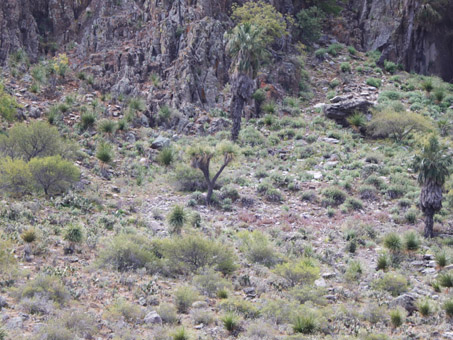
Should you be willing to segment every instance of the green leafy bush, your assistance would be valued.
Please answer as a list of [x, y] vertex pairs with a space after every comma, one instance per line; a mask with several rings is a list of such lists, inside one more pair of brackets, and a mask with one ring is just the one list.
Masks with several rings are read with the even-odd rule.
[[13, 159], [22, 159], [27, 162], [34, 158], [58, 155], [61, 151], [63, 142], [61, 140], [57, 128], [51, 126], [47, 123], [42, 121], [37, 121], [27, 125], [23, 123], [16, 124], [9, 130], [7, 135], [0, 135], [0, 153], [5, 157], [10, 157]]
[[80, 178], [80, 170], [70, 162], [61, 158], [60, 156], [50, 156], [52, 157], [38, 158], [33, 158], [28, 164], [29, 170], [34, 186], [43, 190], [46, 195], [61, 193], [67, 190], [71, 184], [77, 182]]
[[184, 236], [166, 240], [162, 244], [162, 254], [169, 263], [172, 272], [195, 272], [204, 267], [212, 267], [216, 270], [226, 274], [233, 272], [236, 269], [234, 253], [225, 245], [206, 238], [199, 234], [190, 234]]
[[176, 204], [171, 211], [168, 216], [168, 222], [174, 233], [180, 234], [182, 228], [187, 221], [187, 215], [183, 207], [177, 205]]
[[[99, 260], [99, 265], [102, 267], [110, 267], [119, 271], [126, 271], [141, 268], [148, 268], [150, 271], [154, 264], [158, 262], [157, 256], [155, 254], [155, 249], [151, 243], [145, 238], [137, 235], [122, 234], [115, 237], [105, 245], [104, 249], [100, 253]], [[154, 271], [157, 268], [153, 268]]]
[[241, 250], [245, 252], [247, 257], [249, 261], [262, 264], [266, 266], [270, 267], [276, 264], [279, 260], [279, 256], [275, 251], [274, 247], [271, 243], [266, 235], [258, 231], [254, 231], [252, 232], [242, 232], [238, 233], [238, 237], [239, 237], [242, 243]]
[[20, 106], [15, 99], [15, 98], [10, 95], [4, 90], [4, 86], [0, 82], [0, 114], [6, 121], [11, 122], [16, 118], [16, 116], [17, 110]]
[[290, 286], [293, 286], [301, 284], [306, 284], [310, 285], [314, 283], [315, 280], [319, 278], [319, 274], [320, 270], [312, 258], [305, 258], [298, 261], [290, 262], [282, 264], [277, 265], [274, 270], [276, 274], [280, 275], [287, 280]]
[[325, 198], [322, 203], [327, 206], [337, 206], [345, 202], [347, 195], [344, 191], [339, 188], [335, 187], [330, 187], [323, 190], [322, 193]]
[[300, 31], [301, 38], [303, 42], [309, 44], [318, 41], [321, 36], [322, 32], [322, 25], [325, 15], [317, 6], [312, 6], [306, 9], [302, 9], [296, 16], [297, 20], [297, 25]]
[[387, 109], [381, 112], [376, 112], [367, 127], [367, 131], [374, 137], [379, 138], [385, 138], [389, 137], [394, 139], [396, 141], [400, 141], [407, 137], [411, 132], [420, 131], [427, 131], [432, 129], [432, 124], [428, 119], [416, 113], [411, 112], [400, 113]]
[[398, 273], [394, 272], [389, 272], [384, 274], [382, 278], [375, 280], [373, 283], [374, 288], [378, 290], [383, 290], [388, 292], [395, 297], [400, 295], [403, 293], [407, 292], [408, 288], [408, 282], [406, 277]]
[[61, 305], [65, 304], [70, 298], [70, 294], [59, 278], [55, 276], [40, 275], [34, 279], [23, 286], [19, 287], [17, 291], [17, 295], [19, 299], [31, 298], [38, 296], [51, 300]]
[[123, 317], [125, 321], [130, 322], [136, 323], [142, 320], [144, 316], [144, 312], [140, 306], [127, 301], [127, 300], [121, 298], [116, 301], [110, 306], [109, 306], [106, 314], [110, 318], [114, 320], [121, 320]]
[[381, 80], [376, 78], [369, 78], [366, 80], [366, 84], [373, 87], [378, 88], [380, 88], [381, 84]]
[[177, 309], [179, 313], [187, 313], [193, 302], [197, 301], [199, 297], [197, 293], [192, 287], [188, 286], [182, 286], [177, 289], [175, 293], [175, 302]]

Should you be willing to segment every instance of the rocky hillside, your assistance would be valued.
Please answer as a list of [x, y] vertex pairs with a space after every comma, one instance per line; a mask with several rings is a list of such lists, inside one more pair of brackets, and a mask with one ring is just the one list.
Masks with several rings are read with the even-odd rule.
[[[81, 339], [154, 340], [258, 340], [347, 339], [360, 340], [417, 339], [453, 339], [453, 295], [453, 181], [450, 177], [453, 121], [452, 50], [449, 32], [452, 26], [449, 1], [299, 1], [293, 0], [259, 2], [260, 15], [248, 18], [255, 8], [246, 1], [182, 0], [4, 0], [0, 5], [0, 189], [0, 340], [76, 340]], [[239, 96], [244, 103], [238, 140], [230, 141], [235, 118], [230, 109]], [[435, 165], [436, 180], [428, 181], [418, 175], [425, 169], [421, 158]], [[424, 238], [425, 217], [433, 213], [434, 238]], [[238, 42], [249, 61], [245, 68], [233, 49]], [[254, 36], [258, 52], [239, 43]]]

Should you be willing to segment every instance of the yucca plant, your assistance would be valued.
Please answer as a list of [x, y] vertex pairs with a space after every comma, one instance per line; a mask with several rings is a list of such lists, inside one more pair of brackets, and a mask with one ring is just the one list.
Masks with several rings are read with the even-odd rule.
[[168, 222], [169, 224], [172, 228], [172, 232], [179, 234], [181, 233], [181, 230], [184, 225], [187, 221], [187, 215], [183, 207], [182, 207], [178, 205], [174, 206], [168, 217]]
[[239, 327], [239, 319], [236, 315], [232, 313], [229, 313], [224, 316], [221, 319], [224, 326], [227, 331], [232, 332], [235, 330]]
[[417, 154], [414, 160], [413, 165], [414, 170], [419, 173], [418, 177], [418, 181], [422, 188], [420, 195], [420, 206], [425, 216], [425, 225], [424, 236], [431, 239], [434, 235], [433, 227], [434, 221], [434, 214], [442, 209], [442, 202], [443, 198], [442, 191], [445, 183], [451, 172], [450, 168], [453, 163], [452, 157], [448, 153], [446, 146], [441, 145], [438, 139], [435, 135], [431, 135], [419, 154]]

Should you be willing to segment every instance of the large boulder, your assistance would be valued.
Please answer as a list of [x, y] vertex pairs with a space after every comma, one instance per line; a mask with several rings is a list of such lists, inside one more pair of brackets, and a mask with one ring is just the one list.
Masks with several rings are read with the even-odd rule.
[[323, 109], [326, 117], [334, 120], [338, 123], [344, 126], [349, 126], [347, 118], [355, 113], [359, 112], [364, 114], [368, 114], [370, 109], [374, 104], [374, 103], [362, 98], [353, 98], [344, 100], [331, 104], [325, 105]]

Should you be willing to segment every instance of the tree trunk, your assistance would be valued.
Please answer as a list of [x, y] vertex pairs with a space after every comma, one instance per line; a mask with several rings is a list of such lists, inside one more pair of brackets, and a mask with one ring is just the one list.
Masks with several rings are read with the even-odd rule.
[[433, 231], [433, 218], [435, 213], [439, 211], [442, 207], [442, 187], [438, 185], [432, 181], [427, 181], [423, 186], [420, 195], [420, 206], [425, 216], [425, 227], [424, 236], [427, 238], [432, 238], [434, 234]]
[[208, 184], [208, 189], [206, 198], [206, 202], [208, 206], [211, 205], [212, 201], [213, 190], [214, 188], [214, 184]]
[[431, 238], [434, 236], [433, 227], [434, 222], [433, 219], [434, 215], [434, 211], [430, 210], [432, 211], [425, 211], [425, 222], [424, 237], [427, 238]]
[[244, 104], [244, 100], [238, 95], [234, 95], [231, 106], [231, 113], [233, 124], [231, 135], [231, 137], [233, 141], [237, 141], [241, 127], [242, 112], [243, 110]]
[[232, 88], [233, 97], [230, 109], [230, 113], [233, 121], [232, 133], [231, 137], [233, 141], [236, 141], [239, 135], [240, 130], [241, 126], [241, 121], [243, 109], [246, 101], [250, 99], [253, 93], [254, 86], [254, 82], [249, 76], [245, 74], [240, 73], [233, 75]]

